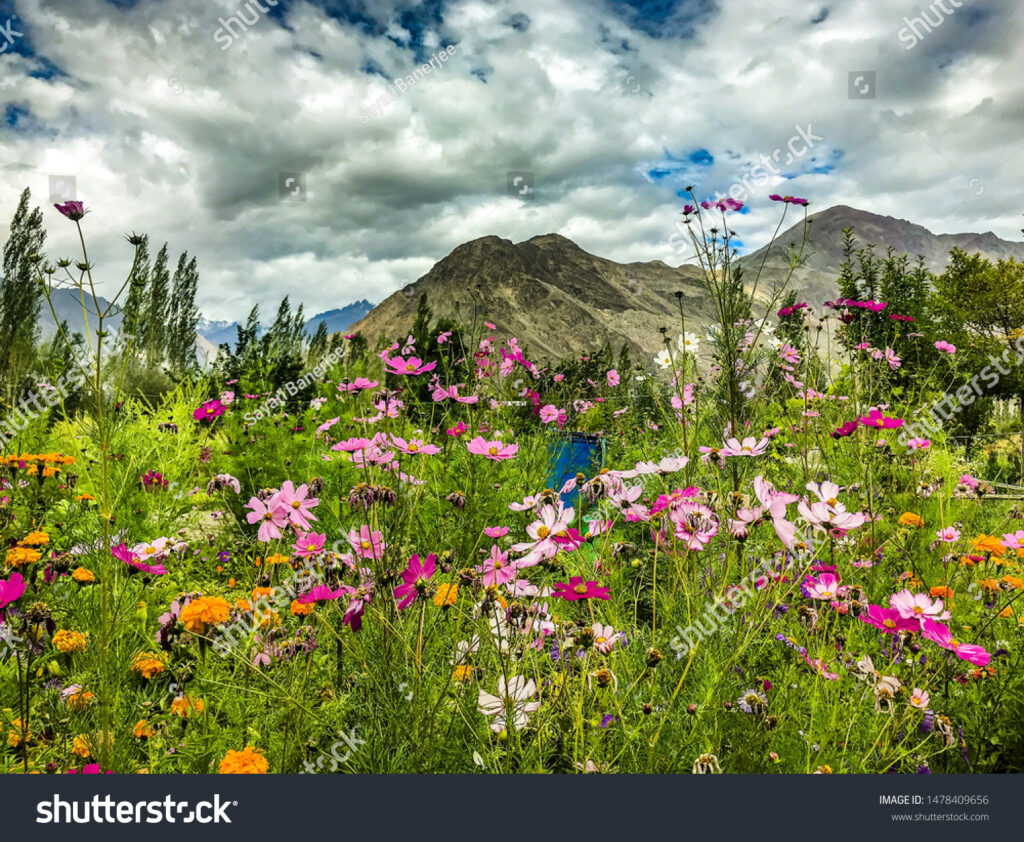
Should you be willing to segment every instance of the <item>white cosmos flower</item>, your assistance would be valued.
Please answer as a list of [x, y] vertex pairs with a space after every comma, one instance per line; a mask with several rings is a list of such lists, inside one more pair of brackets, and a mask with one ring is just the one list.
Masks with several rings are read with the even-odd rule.
[[680, 352], [696, 354], [699, 351], [700, 339], [696, 334], [690, 332], [686, 332], [679, 336], [677, 342], [677, 346]]
[[670, 367], [672, 363], [671, 353], [666, 348], [657, 354], [654, 358], [654, 362], [659, 365], [662, 369], [666, 369]]

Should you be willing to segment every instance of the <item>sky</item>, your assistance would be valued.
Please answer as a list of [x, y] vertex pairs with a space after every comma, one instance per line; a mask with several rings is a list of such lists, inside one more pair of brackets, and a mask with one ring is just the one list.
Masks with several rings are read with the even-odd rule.
[[555, 231], [597, 255], [624, 262], [660, 259], [675, 266], [689, 259], [676, 231], [687, 185], [702, 199], [730, 194], [748, 203], [733, 227], [748, 252], [767, 242], [779, 216], [769, 192], [808, 197], [813, 210], [843, 204], [914, 221], [938, 233], [985, 232], [1020, 241], [1024, 207], [1018, 185], [1024, 158], [1024, 20], [1018, 1], [763, 0], [276, 0], [0, 0], [0, 224], [5, 229], [25, 186], [44, 209], [50, 257], [77, 256], [75, 228], [51, 207], [51, 188], [85, 202], [87, 243], [104, 291], [117, 291], [132, 259], [124, 235], [135, 230], [199, 259], [199, 306], [210, 319], [241, 320], [255, 303], [268, 319], [286, 293], [310, 315], [365, 298], [375, 303], [414, 280], [460, 244], [489, 234], [518, 241]]

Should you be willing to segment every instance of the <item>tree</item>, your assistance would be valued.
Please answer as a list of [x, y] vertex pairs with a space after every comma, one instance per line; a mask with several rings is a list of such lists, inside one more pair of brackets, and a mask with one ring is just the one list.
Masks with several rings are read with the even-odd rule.
[[39, 207], [29, 211], [30, 191], [27, 187], [21, 195], [18, 206], [10, 226], [10, 234], [3, 251], [3, 280], [0, 286], [0, 375], [4, 378], [8, 403], [13, 401], [21, 377], [31, 365], [35, 351], [42, 291], [36, 280], [36, 260], [41, 252], [46, 235], [42, 225], [42, 215]]
[[152, 368], [160, 366], [164, 361], [166, 346], [167, 320], [169, 313], [170, 277], [167, 265], [167, 256], [168, 246], [165, 242], [156, 257], [149, 280], [149, 292], [146, 297], [145, 318], [146, 331], [143, 344], [147, 365]]
[[123, 345], [127, 346], [130, 341], [137, 351], [146, 331], [145, 316], [146, 299], [151, 268], [148, 247], [148, 236], [143, 235], [134, 272], [130, 278], [127, 296], [122, 312], [121, 332], [125, 334]]
[[167, 358], [171, 371], [179, 378], [196, 367], [195, 347], [196, 343], [196, 333], [200, 315], [195, 303], [198, 284], [198, 273], [196, 257], [189, 260], [187, 251], [180, 256], [174, 277], [173, 290], [168, 321], [167, 348]]

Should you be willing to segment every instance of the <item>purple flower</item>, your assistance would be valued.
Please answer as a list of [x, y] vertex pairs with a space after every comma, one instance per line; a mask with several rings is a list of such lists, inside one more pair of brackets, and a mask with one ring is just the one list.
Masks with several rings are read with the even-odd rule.
[[83, 218], [87, 212], [84, 207], [83, 203], [79, 201], [68, 201], [63, 204], [55, 204], [54, 207], [62, 214], [73, 221], [77, 221]]

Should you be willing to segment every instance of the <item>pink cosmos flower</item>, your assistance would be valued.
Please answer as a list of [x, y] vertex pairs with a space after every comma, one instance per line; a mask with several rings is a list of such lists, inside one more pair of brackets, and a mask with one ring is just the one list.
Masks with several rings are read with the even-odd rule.
[[719, 533], [719, 520], [712, 510], [705, 505], [687, 500], [683, 500], [669, 509], [669, 519], [674, 524], [675, 537], [683, 543], [687, 549], [700, 551], [704, 549], [713, 537]]
[[444, 344], [450, 339], [452, 335], [452, 331], [445, 331], [440, 334], [437, 338], [437, 344]]
[[467, 449], [471, 454], [482, 455], [491, 460], [498, 461], [509, 459], [514, 457], [518, 451], [518, 444], [513, 444], [507, 445], [498, 440], [492, 441], [486, 441], [482, 436], [478, 436], [467, 443]]
[[408, 441], [396, 436], [391, 436], [391, 442], [394, 447], [403, 453], [414, 455], [433, 455], [440, 452], [440, 448], [434, 445], [425, 443], [422, 440], [412, 439]]
[[22, 575], [14, 571], [8, 580], [0, 579], [0, 615], [5, 607], [18, 599], [24, 594], [26, 587]]
[[347, 535], [347, 539], [358, 557], [370, 559], [377, 559], [382, 558], [382, 552], [388, 545], [384, 543], [382, 533], [376, 530], [372, 530], [366, 525], [362, 525], [359, 530], [351, 529]]
[[371, 440], [366, 438], [349, 438], [349, 439], [335, 443], [330, 450], [334, 451], [351, 452], [356, 452], [364, 450], [372, 445]]
[[923, 637], [952, 652], [960, 658], [980, 667], [986, 666], [991, 661], [991, 655], [982, 647], [970, 644], [962, 644], [953, 638], [951, 631], [946, 625], [931, 619], [922, 619], [921, 624], [921, 632]]
[[323, 423], [317, 427], [317, 432], [320, 433], [326, 432], [330, 429], [336, 424], [340, 421], [340, 417], [335, 417]]
[[620, 384], [620, 377], [618, 372], [615, 368], [607, 372], [607, 382], [609, 387], [614, 387]]
[[839, 503], [831, 504], [822, 500], [809, 504], [801, 500], [798, 504], [799, 513], [811, 524], [822, 529], [836, 529], [847, 531], [860, 527], [866, 522], [866, 516], [862, 513], [854, 513], [848, 512], [843, 504]]
[[503, 537], [509, 533], [509, 527], [485, 527], [484, 532], [488, 537], [495, 538]]
[[612, 626], [603, 625], [599, 623], [594, 623], [591, 628], [594, 634], [594, 648], [599, 652], [606, 655], [612, 651], [615, 645], [623, 636], [620, 632], [616, 632]]
[[508, 562], [508, 554], [501, 551], [497, 545], [492, 545], [490, 553], [482, 565], [476, 568], [482, 575], [481, 581], [486, 588], [492, 585], [500, 585], [515, 581], [517, 574], [517, 566]]
[[539, 416], [542, 423], [547, 424], [557, 420], [559, 415], [559, 411], [557, 407], [552, 404], [547, 404], [540, 409]]
[[915, 631], [920, 627], [917, 620], [903, 618], [896, 609], [887, 609], [877, 605], [869, 605], [868, 613], [859, 615], [860, 620], [879, 629], [885, 634], [895, 634], [902, 630]]
[[601, 587], [597, 581], [590, 580], [585, 582], [582, 577], [570, 577], [569, 582], [556, 584], [552, 595], [571, 601], [595, 598], [605, 600], [610, 599], [610, 588]]
[[933, 620], [944, 620], [950, 618], [950, 612], [945, 610], [942, 599], [933, 600], [928, 594], [914, 594], [907, 588], [889, 597], [890, 606], [898, 612], [902, 618], [909, 620], [917, 620], [922, 621], [927, 618]]
[[293, 546], [293, 548], [298, 556], [308, 558], [322, 552], [326, 539], [326, 534], [308, 533], [304, 532], [299, 534]]
[[440, 402], [450, 398], [455, 400], [460, 403], [469, 404], [474, 404], [478, 402], [480, 398], [476, 395], [464, 396], [459, 396], [459, 385], [453, 385], [447, 388], [437, 384], [433, 387], [432, 396], [433, 402]]
[[54, 204], [54, 207], [63, 215], [73, 221], [81, 220], [88, 211], [84, 208], [84, 203], [80, 201], [68, 201], [62, 204]]
[[456, 427], [446, 429], [446, 434], [452, 437], [458, 437], [468, 429], [464, 423], [460, 421], [454, 426]]
[[770, 194], [768, 199], [775, 201], [780, 201], [789, 204], [793, 204], [803, 206], [807, 206], [809, 203], [808, 199], [795, 197], [789, 195], [781, 196], [778, 194]]
[[367, 582], [357, 587], [341, 584], [339, 591], [339, 596], [347, 596], [349, 600], [343, 619], [343, 623], [349, 625], [353, 632], [358, 632], [362, 626], [362, 619], [366, 606], [372, 601], [374, 582]]
[[907, 441], [907, 445], [910, 450], [922, 449], [926, 449], [930, 447], [931, 443], [929, 439], [921, 438], [912, 438]]
[[944, 340], [934, 342], [934, 346], [938, 351], [949, 354], [955, 354], [957, 349], [956, 346]]
[[201, 422], [212, 422], [215, 418], [220, 417], [225, 413], [225, 407], [220, 400], [211, 400], [203, 404], [193, 412], [194, 419]]
[[498, 680], [498, 695], [492, 695], [480, 689], [478, 700], [478, 708], [483, 715], [495, 718], [490, 727], [496, 733], [502, 733], [510, 723], [515, 729], [523, 729], [529, 723], [529, 715], [540, 708], [540, 701], [529, 701], [535, 698], [537, 692], [534, 680], [521, 675], [516, 675], [507, 679], [503, 674]]
[[348, 392], [355, 392], [363, 390], [376, 388], [379, 384], [379, 381], [372, 381], [363, 377], [359, 377], [350, 383], [345, 381], [338, 385], [337, 391]]
[[399, 375], [404, 375], [413, 376], [432, 371], [437, 365], [436, 361], [424, 364], [420, 358], [413, 356], [406, 358], [398, 356], [392, 358], [384, 358], [383, 360], [390, 372]]
[[1024, 549], [1024, 530], [1018, 530], [1014, 533], [1003, 533], [1003, 543], [1007, 549]]
[[762, 455], [766, 450], [769, 444], [769, 438], [762, 438], [759, 442], [753, 437], [747, 437], [740, 442], [735, 438], [731, 438], [726, 441], [720, 452], [723, 456], [755, 456]]
[[436, 573], [436, 558], [435, 554], [429, 554], [422, 562], [418, 554], [413, 554], [410, 559], [407, 568], [399, 575], [404, 583], [394, 588], [394, 598], [399, 601], [398, 610], [404, 610], [414, 603], [418, 596], [425, 592], [425, 584]]
[[944, 542], [951, 543], [955, 542], [961, 538], [961, 531], [953, 527], [946, 527], [937, 531], [936, 535], [939, 540]]
[[887, 347], [885, 351], [885, 358], [891, 370], [895, 370], [901, 367], [902, 361], [900, 357], [896, 355], [895, 351], [892, 349]]
[[314, 586], [311, 590], [297, 599], [300, 604], [311, 604], [333, 600], [337, 599], [345, 593], [342, 589], [335, 591], [328, 586], [323, 584], [319, 584]]
[[820, 600], [832, 601], [837, 598], [840, 586], [838, 577], [830, 573], [822, 573], [816, 578], [810, 577], [804, 584], [804, 591], [809, 598]]
[[161, 564], [157, 564], [153, 565], [143, 562], [136, 553], [132, 551], [123, 543], [111, 548], [111, 554], [116, 558], [133, 568], [150, 575], [163, 575], [167, 573], [165, 566]]
[[744, 207], [744, 203], [730, 197], [722, 200], [713, 201], [709, 200], [700, 202], [702, 208], [707, 209], [716, 208], [722, 212], [729, 211], [739, 211]]
[[928, 692], [919, 688], [914, 688], [908, 703], [910, 706], [919, 710], [928, 710], [930, 703], [930, 696]]
[[867, 416], [859, 417], [860, 423], [866, 426], [883, 429], [892, 429], [901, 427], [904, 423], [903, 419], [886, 416], [881, 411], [877, 409], [871, 409]]
[[[517, 567], [533, 566], [542, 560], [554, 557], [559, 552], [559, 546], [554, 539], [556, 535], [567, 534], [575, 515], [574, 507], [565, 507], [560, 500], [557, 507], [546, 505], [539, 510], [537, 519], [526, 527], [527, 535], [533, 540], [513, 545], [512, 549], [517, 552], [526, 552], [525, 556], [517, 561]], [[511, 508], [521, 504], [509, 504]]]
[[308, 485], [304, 484], [296, 489], [292, 481], [288, 480], [283, 483], [281, 490], [268, 501], [268, 505], [282, 510], [287, 513], [288, 520], [294, 526], [300, 529], [309, 529], [311, 522], [318, 521], [311, 511], [319, 504], [319, 499], [308, 497]]

